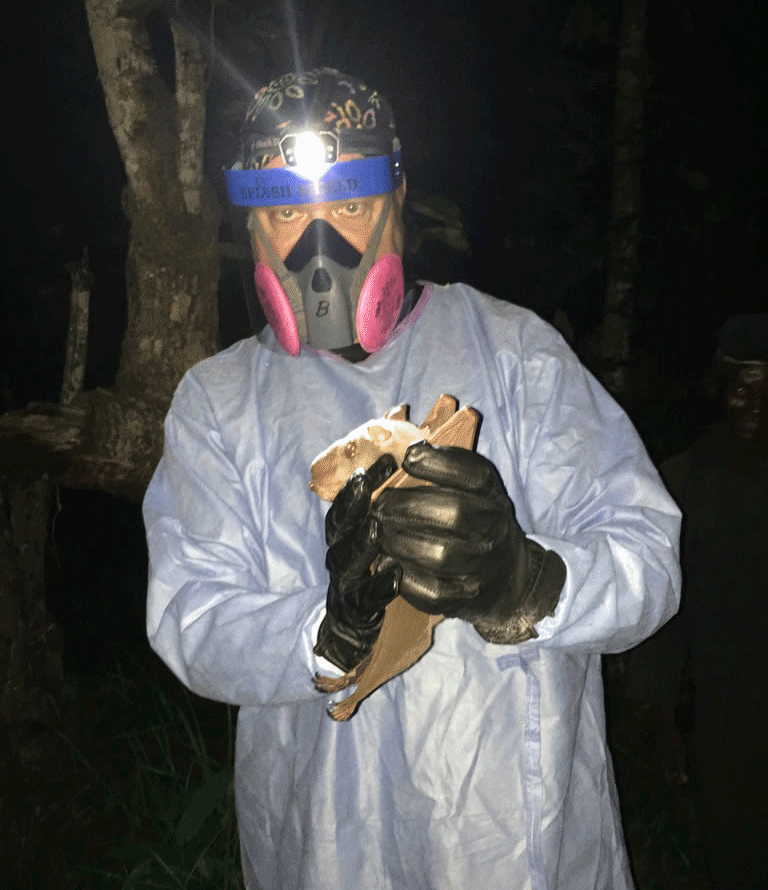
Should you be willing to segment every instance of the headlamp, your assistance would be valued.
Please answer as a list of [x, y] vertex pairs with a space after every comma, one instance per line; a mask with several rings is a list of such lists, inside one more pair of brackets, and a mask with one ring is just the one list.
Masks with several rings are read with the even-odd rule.
[[304, 133], [286, 135], [280, 141], [279, 145], [282, 157], [287, 167], [296, 168], [296, 172], [309, 179], [318, 179], [327, 169], [331, 165], [337, 161], [339, 152], [339, 140], [337, 135], [331, 132], [322, 132], [318, 133], [309, 131]]

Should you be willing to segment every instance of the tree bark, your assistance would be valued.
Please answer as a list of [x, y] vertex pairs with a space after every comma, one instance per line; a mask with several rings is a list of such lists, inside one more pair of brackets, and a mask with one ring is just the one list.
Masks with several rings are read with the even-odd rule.
[[220, 211], [213, 191], [203, 179], [202, 135], [205, 117], [205, 75], [197, 38], [173, 25], [176, 54], [176, 94], [171, 95], [159, 74], [143, 19], [118, 15], [119, 0], [86, 0], [89, 27], [110, 121], [125, 166], [127, 181], [123, 205], [131, 224], [127, 268], [128, 320], [115, 389], [133, 396], [144, 395], [166, 407], [184, 371], [216, 350], [218, 331], [217, 294], [219, 267], [217, 240]]
[[52, 726], [58, 721], [60, 696], [63, 680], [60, 638], [46, 607], [44, 570], [51, 487], [47, 476], [2, 483], [0, 487], [0, 653], [0, 723], [17, 724], [28, 721]]
[[88, 268], [88, 248], [84, 248], [81, 262], [68, 264], [72, 282], [70, 298], [70, 314], [66, 353], [60, 397], [60, 405], [68, 406], [82, 390], [84, 381], [87, 352], [87, 342], [90, 300], [90, 290], [93, 278]]
[[607, 388], [618, 400], [625, 403], [631, 400], [629, 372], [633, 302], [638, 264], [642, 196], [641, 191], [641, 172], [643, 156], [643, 130], [644, 98], [647, 81], [647, 62], [645, 42], [646, 16], [646, 0], [624, 0], [620, 33], [616, 81], [612, 202], [611, 244], [601, 337], [602, 379]]

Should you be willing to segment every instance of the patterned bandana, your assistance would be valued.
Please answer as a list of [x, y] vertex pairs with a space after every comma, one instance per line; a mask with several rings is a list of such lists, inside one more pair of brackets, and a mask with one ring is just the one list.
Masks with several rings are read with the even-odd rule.
[[318, 132], [334, 132], [339, 136], [340, 153], [360, 153], [365, 157], [390, 154], [399, 147], [392, 110], [386, 99], [359, 80], [331, 68], [318, 68], [302, 73], [290, 73], [278, 78], [257, 92], [247, 112], [241, 132], [241, 152], [232, 169], [259, 170], [280, 153], [279, 141], [287, 133], [308, 129]]

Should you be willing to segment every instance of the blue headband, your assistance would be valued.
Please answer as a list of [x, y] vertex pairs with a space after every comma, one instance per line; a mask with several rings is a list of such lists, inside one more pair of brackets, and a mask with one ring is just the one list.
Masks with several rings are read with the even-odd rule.
[[231, 204], [239, 206], [272, 206], [293, 205], [342, 200], [388, 193], [398, 188], [402, 182], [401, 153], [397, 151], [392, 154], [334, 163], [319, 180], [306, 179], [290, 168], [275, 168], [256, 170], [232, 170], [224, 171]]

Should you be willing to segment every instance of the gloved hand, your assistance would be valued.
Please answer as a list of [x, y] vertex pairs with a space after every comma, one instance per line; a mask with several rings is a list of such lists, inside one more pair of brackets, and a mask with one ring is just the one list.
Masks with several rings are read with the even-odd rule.
[[379, 534], [385, 556], [379, 565], [383, 571], [398, 563], [403, 568], [398, 593], [420, 611], [465, 619], [473, 624], [486, 641], [497, 643], [517, 643], [536, 636], [535, 623], [554, 611], [566, 579], [566, 566], [557, 554], [526, 538], [515, 517], [515, 509], [493, 464], [479, 454], [462, 448], [432, 446], [427, 441], [411, 444], [401, 465], [411, 476], [432, 482], [434, 486], [384, 490], [371, 510], [380, 525]]
[[371, 565], [381, 553], [377, 525], [369, 511], [372, 493], [397, 469], [397, 461], [389, 454], [381, 456], [366, 472], [359, 471], [352, 475], [336, 496], [326, 516], [325, 530], [327, 547], [326, 564], [330, 577], [326, 603], [326, 614], [321, 624], [314, 652], [330, 661], [346, 673], [358, 664], [369, 654], [381, 628], [385, 607], [397, 594], [400, 569], [393, 563], [383, 571], [371, 574]]

